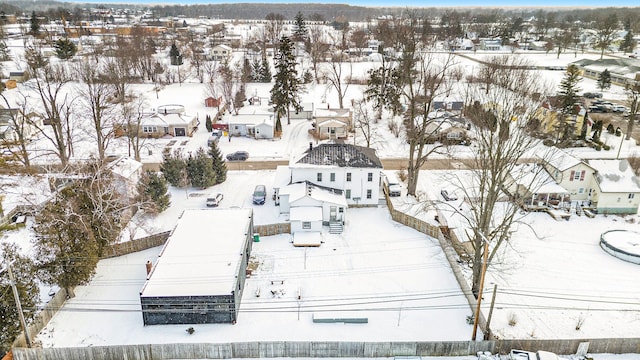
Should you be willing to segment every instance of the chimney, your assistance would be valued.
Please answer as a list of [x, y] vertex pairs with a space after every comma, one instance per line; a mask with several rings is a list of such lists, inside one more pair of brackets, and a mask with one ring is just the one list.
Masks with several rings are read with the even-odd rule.
[[310, 152], [313, 148], [313, 142], [309, 142], [309, 150]]
[[147, 276], [149, 275], [152, 269], [152, 265], [151, 261], [147, 261], [146, 266], [146, 270]]

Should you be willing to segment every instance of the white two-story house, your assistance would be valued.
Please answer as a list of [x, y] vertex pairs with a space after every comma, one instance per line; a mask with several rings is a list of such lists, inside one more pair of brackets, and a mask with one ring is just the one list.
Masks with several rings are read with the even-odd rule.
[[[322, 210], [315, 212], [305, 211], [305, 214], [317, 214], [322, 216], [321, 220], [323, 224], [331, 226], [337, 224], [344, 225], [346, 217], [346, 211], [349, 206], [377, 206], [379, 199], [379, 188], [382, 165], [374, 150], [368, 148], [346, 144], [322, 144], [315, 147], [311, 146], [308, 150], [297, 159], [292, 161], [288, 167], [279, 167], [276, 176], [277, 180], [274, 186], [274, 199], [279, 206], [281, 213], [289, 213], [292, 218], [297, 211], [297, 206], [316, 207]], [[314, 219], [304, 219], [308, 229], [314, 223]]]
[[542, 159], [542, 163], [545, 169], [558, 184], [569, 192], [572, 201], [581, 201], [592, 200], [594, 189], [594, 175], [595, 169], [591, 166], [583, 161], [568, 154], [560, 150], [556, 150], [547, 155]]

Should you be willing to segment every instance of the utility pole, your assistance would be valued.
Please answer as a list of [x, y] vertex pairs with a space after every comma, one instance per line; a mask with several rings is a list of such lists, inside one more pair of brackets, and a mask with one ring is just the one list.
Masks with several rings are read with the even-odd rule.
[[8, 273], [16, 305], [22, 329], [25, 336], [26, 342], [28, 347], [31, 348], [31, 340], [29, 335], [20, 301], [15, 279], [12, 270], [11, 266], [13, 262], [9, 262], [6, 269]]
[[474, 321], [472, 337], [472, 341], [476, 340], [477, 331], [479, 320], [484, 283], [487, 263], [488, 251], [488, 239], [483, 235], [481, 235], [484, 241], [484, 248], [483, 261], [481, 273], [480, 283], [478, 291], [477, 304], [475, 313], [474, 317]]

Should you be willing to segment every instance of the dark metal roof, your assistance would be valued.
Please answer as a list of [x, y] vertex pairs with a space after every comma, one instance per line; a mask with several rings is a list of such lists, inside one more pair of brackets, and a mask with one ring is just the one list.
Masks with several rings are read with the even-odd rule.
[[332, 165], [342, 167], [367, 168], [382, 168], [382, 163], [375, 153], [374, 149], [347, 144], [321, 144], [308, 150], [305, 154], [297, 163], [311, 164], [316, 165]]

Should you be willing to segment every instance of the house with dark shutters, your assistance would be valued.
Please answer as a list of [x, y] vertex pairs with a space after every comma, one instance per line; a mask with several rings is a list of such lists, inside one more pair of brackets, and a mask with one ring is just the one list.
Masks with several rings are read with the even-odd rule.
[[253, 214], [252, 209], [190, 209], [183, 212], [150, 272], [140, 294], [144, 325], [179, 324], [234, 323], [238, 320], [238, 314], [246, 277], [246, 271], [251, 252], [253, 229]]

